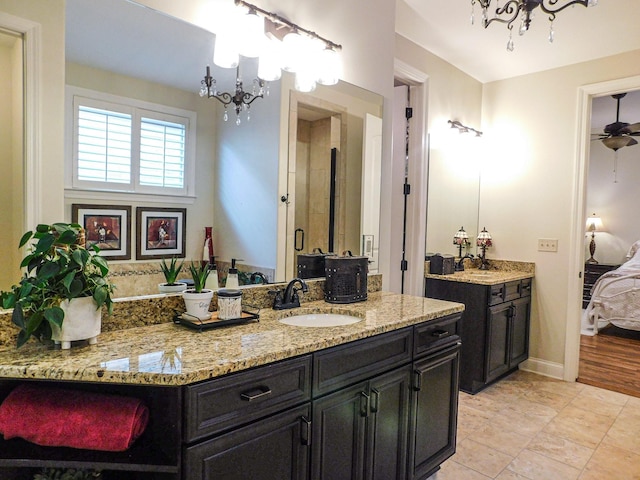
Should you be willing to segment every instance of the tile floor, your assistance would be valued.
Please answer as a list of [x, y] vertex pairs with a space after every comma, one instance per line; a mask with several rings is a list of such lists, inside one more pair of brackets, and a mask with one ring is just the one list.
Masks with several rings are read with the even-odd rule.
[[430, 480], [573, 480], [623, 480], [640, 479], [640, 398], [630, 396], [578, 383], [569, 383], [526, 372], [518, 371], [474, 396], [460, 392], [459, 405], [457, 451]]

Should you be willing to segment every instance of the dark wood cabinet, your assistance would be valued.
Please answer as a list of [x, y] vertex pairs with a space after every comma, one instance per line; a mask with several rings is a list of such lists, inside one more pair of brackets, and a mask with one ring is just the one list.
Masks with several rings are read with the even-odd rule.
[[262, 480], [308, 480], [310, 420], [310, 403], [303, 405], [256, 422], [185, 449], [183, 473], [182, 478], [192, 480], [254, 480], [258, 477]]
[[[99, 452], [41, 447], [17, 439], [0, 442], [0, 479], [32, 478], [35, 467], [71, 467], [103, 470], [105, 478], [149, 480], [306, 480], [310, 478], [333, 480], [387, 480], [424, 479], [455, 451], [459, 337], [459, 313], [297, 357], [181, 387], [130, 386], [72, 383], [73, 388], [124, 394], [144, 399], [150, 410], [150, 423], [144, 435], [126, 452]], [[0, 399], [4, 397], [18, 381], [0, 382]]]
[[486, 285], [427, 278], [425, 292], [428, 297], [464, 303], [466, 308], [460, 321], [459, 334], [462, 341], [460, 365], [460, 389], [468, 393], [476, 393], [501, 377], [517, 369], [519, 363], [528, 358], [531, 293], [531, 278], [494, 285]]
[[414, 372], [410, 430], [409, 467], [409, 479], [427, 479], [438, 469], [441, 463], [455, 453], [456, 445], [459, 365], [460, 351], [458, 344], [436, 355], [431, 355], [414, 362]]
[[584, 270], [583, 293], [583, 303], [582, 308], [586, 308], [591, 300], [591, 292], [592, 288], [596, 282], [602, 275], [619, 267], [619, 264], [595, 264], [585, 263]]

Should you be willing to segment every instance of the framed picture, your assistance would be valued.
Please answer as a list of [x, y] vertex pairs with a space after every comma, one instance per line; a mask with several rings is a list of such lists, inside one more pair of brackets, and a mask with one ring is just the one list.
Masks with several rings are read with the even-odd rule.
[[139, 260], [163, 258], [169, 256], [173, 256], [181, 258], [185, 257], [186, 208], [162, 208], [136, 207], [137, 244], [136, 257]]
[[110, 260], [129, 260], [131, 256], [131, 206], [72, 204], [72, 221], [81, 225], [85, 230], [86, 247], [90, 248], [95, 245], [100, 248], [100, 254]]

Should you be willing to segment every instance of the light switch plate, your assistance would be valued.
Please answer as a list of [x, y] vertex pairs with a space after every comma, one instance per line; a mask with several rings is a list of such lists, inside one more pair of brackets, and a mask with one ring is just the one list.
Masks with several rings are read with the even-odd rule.
[[538, 251], [549, 252], [557, 252], [558, 250], [558, 240], [556, 239], [538, 239]]

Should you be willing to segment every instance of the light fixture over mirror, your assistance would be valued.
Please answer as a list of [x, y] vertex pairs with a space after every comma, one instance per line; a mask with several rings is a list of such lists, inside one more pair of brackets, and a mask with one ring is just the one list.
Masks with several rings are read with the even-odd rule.
[[[212, 77], [210, 67], [206, 66], [206, 74], [201, 83], [200, 96], [217, 99], [225, 106], [224, 121], [228, 120], [228, 106], [233, 104], [236, 115], [236, 125], [241, 124], [241, 112], [246, 111], [248, 121], [250, 117], [250, 106], [257, 99], [269, 94], [268, 82], [281, 79], [281, 70], [292, 72], [295, 76], [295, 89], [302, 92], [310, 92], [315, 90], [317, 82], [323, 85], [336, 85], [341, 75], [341, 66], [338, 52], [341, 50], [341, 46], [276, 14], [240, 0], [234, 0], [237, 8], [226, 22], [219, 22], [220, 26], [216, 34], [213, 62], [216, 66], [223, 68], [236, 68], [235, 90], [231, 92], [218, 91], [216, 79]], [[258, 57], [258, 73], [249, 92], [244, 90], [244, 83], [240, 74], [241, 57]]]

